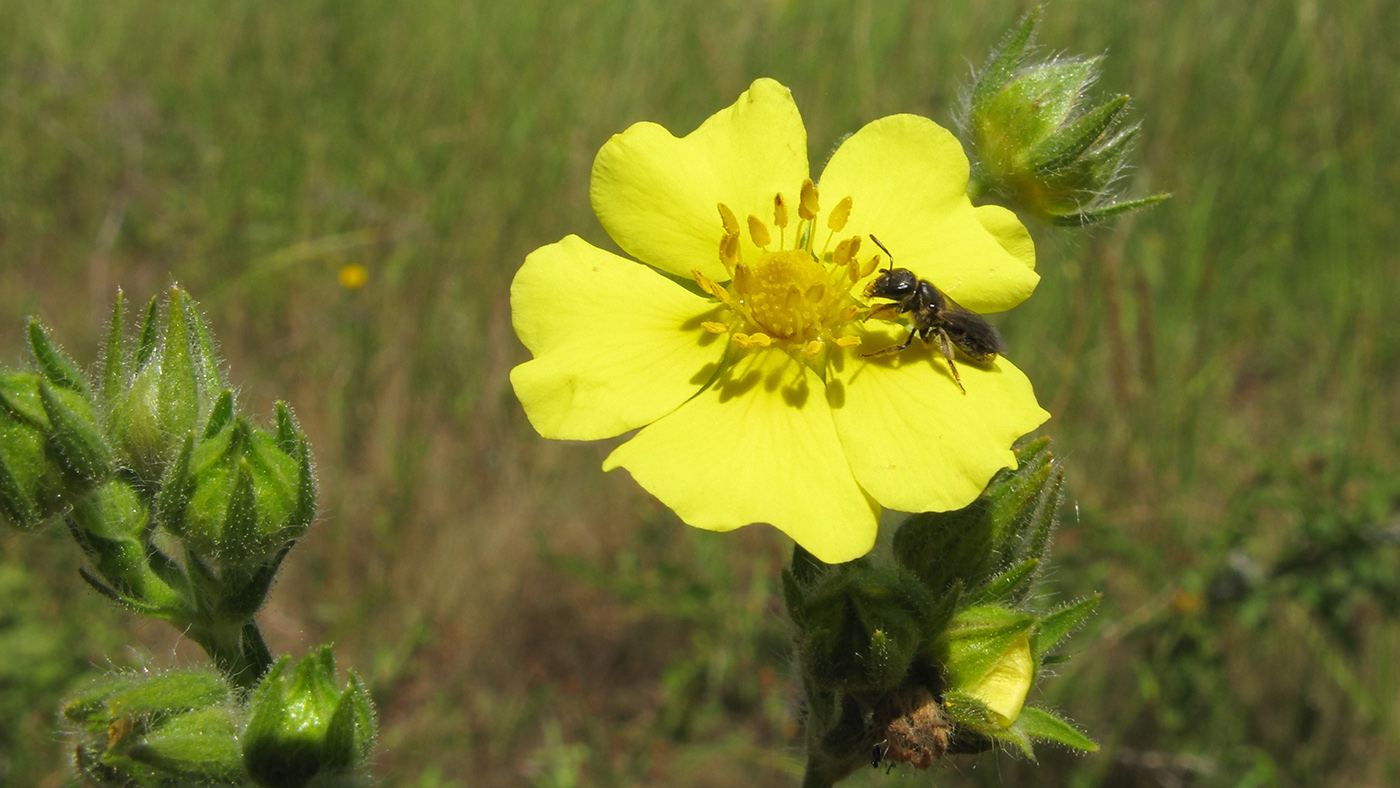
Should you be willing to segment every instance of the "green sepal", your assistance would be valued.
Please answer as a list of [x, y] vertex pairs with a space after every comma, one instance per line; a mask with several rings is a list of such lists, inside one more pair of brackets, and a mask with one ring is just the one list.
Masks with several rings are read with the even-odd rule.
[[231, 389], [224, 389], [211, 409], [202, 439], [208, 440], [221, 431], [234, 419], [233, 393]]
[[1017, 612], [997, 605], [979, 605], [961, 609], [954, 617], [947, 630], [944, 663], [949, 688], [957, 689], [972, 685], [987, 674], [1019, 637], [1026, 634], [1036, 623], [1035, 615]]
[[172, 286], [169, 292], [163, 341], [157, 363], [160, 381], [157, 390], [157, 403], [161, 429], [165, 434], [183, 435], [195, 428], [199, 412], [199, 381], [191, 346], [188, 323], [183, 304], [187, 297], [178, 286]]
[[1033, 150], [1030, 156], [1030, 165], [1034, 171], [1042, 175], [1050, 175], [1068, 166], [1112, 129], [1130, 100], [1128, 95], [1121, 94], [1062, 126], [1052, 135]]
[[0, 453], [0, 516], [20, 530], [30, 530], [42, 524], [46, 518], [32, 495], [27, 494], [17, 477], [11, 471], [6, 463], [4, 455]]
[[351, 772], [363, 767], [372, 747], [374, 735], [374, 713], [368, 693], [353, 673], [345, 690], [336, 688], [334, 655], [327, 645], [305, 656], [293, 669], [287, 655], [278, 660], [254, 689], [249, 704], [249, 720], [243, 736], [244, 763], [254, 781], [265, 788], [299, 788], [320, 775]]
[[1018, 603], [1028, 595], [1033, 587], [1041, 562], [1039, 558], [1030, 558], [997, 575], [976, 593], [974, 601], [979, 603], [992, 602], [1007, 602]]
[[[106, 444], [89, 400], [76, 390], [51, 385], [49, 380], [41, 380], [39, 384], [40, 398], [50, 425], [49, 437], [58, 459], [70, 473], [89, 484], [102, 480], [112, 472], [111, 453]], [[69, 494], [78, 494], [87, 488], [85, 484], [68, 489]]]
[[223, 622], [234, 622], [250, 619], [263, 605], [283, 560], [295, 544], [289, 543], [271, 559], [247, 567], [237, 566], [226, 567], [218, 579], [221, 585], [220, 597], [215, 613], [216, 620]]
[[1049, 710], [1034, 706], [1026, 706], [1012, 727], [1029, 739], [1056, 743], [1085, 752], [1097, 752], [1099, 748], [1097, 744], [1077, 729], [1068, 721]]
[[124, 339], [124, 330], [126, 302], [122, 290], [118, 287], [108, 325], [107, 338], [100, 361], [98, 378], [100, 382], [101, 401], [109, 407], [120, 398], [121, 393], [128, 383]]
[[1039, 4], [1023, 17], [1019, 27], [1007, 35], [981, 70], [971, 98], [973, 108], [984, 107], [1008, 84], [1016, 70], [1026, 57], [1043, 9]]
[[1058, 226], [1075, 227], [1088, 226], [1105, 221], [1138, 209], [1144, 208], [1171, 198], [1173, 193], [1160, 193], [1143, 198], [1114, 202], [1108, 205], [1068, 214], [1051, 214], [1051, 223]]
[[228, 385], [220, 367], [215, 341], [199, 309], [198, 303], [186, 292], [182, 290], [183, 297], [181, 301], [184, 315], [190, 334], [191, 349], [195, 365], [201, 414], [207, 411], [215, 393], [228, 389]]
[[1032, 643], [1036, 656], [1042, 656], [1058, 645], [1081, 626], [1086, 619], [1094, 612], [1103, 597], [1097, 593], [1088, 597], [1060, 607], [1041, 617], [1037, 633]]
[[1046, 142], [1066, 120], [1088, 86], [1093, 83], [1100, 65], [1100, 57], [1061, 59], [1021, 71], [981, 108], [974, 107], [974, 121], [979, 127], [995, 130], [978, 141], [979, 150], [985, 149], [988, 160], [997, 159], [999, 167], [1014, 173], [1030, 175], [1034, 151]]
[[915, 514], [906, 519], [894, 535], [893, 552], [899, 565], [914, 573], [932, 593], [941, 594], [957, 582], [968, 588], [980, 586], [992, 565], [993, 549], [993, 526], [989, 515], [989, 501], [984, 496], [962, 510]]
[[153, 296], [147, 304], [139, 331], [135, 357], [135, 366], [139, 368], [145, 366], [159, 346], [159, 301], [158, 296]]
[[148, 767], [162, 779], [161, 785], [233, 786], [246, 784], [247, 775], [244, 769], [239, 739], [241, 716], [234, 706], [221, 706], [192, 711], [174, 716], [154, 727], [122, 750], [126, 757]]
[[800, 634], [807, 627], [807, 622], [805, 593], [792, 570], [785, 566], [780, 573], [785, 605], [790, 619]]
[[177, 535], [183, 531], [183, 519], [184, 511], [193, 493], [194, 483], [190, 468], [194, 445], [194, 436], [187, 433], [179, 453], [167, 470], [156, 498], [157, 515], [163, 525]]
[[325, 740], [325, 766], [334, 771], [349, 771], [363, 765], [372, 752], [376, 733], [376, 722], [371, 698], [367, 689], [353, 669], [347, 672], [347, 688], [342, 694], [330, 721]]
[[77, 393], [85, 397], [90, 396], [90, 387], [85, 377], [73, 361], [50, 341], [46, 331], [37, 320], [31, 318], [27, 327], [31, 350], [43, 377], [51, 384]]

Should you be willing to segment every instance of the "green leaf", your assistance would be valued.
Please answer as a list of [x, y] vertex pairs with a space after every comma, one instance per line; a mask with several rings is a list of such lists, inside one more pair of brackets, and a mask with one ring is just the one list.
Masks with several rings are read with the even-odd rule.
[[1032, 739], [1055, 743], [1086, 752], [1097, 752], [1099, 748], [1097, 744], [1082, 733], [1066, 720], [1048, 710], [1032, 706], [1025, 706], [1012, 728]]

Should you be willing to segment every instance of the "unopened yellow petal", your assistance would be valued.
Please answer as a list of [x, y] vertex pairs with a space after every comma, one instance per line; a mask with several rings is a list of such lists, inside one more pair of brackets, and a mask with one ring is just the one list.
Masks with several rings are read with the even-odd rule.
[[669, 415], [647, 427], [607, 457], [604, 470], [625, 466], [636, 481], [693, 526], [721, 532], [762, 521], [776, 526], [825, 563], [847, 562], [868, 552], [875, 539], [879, 507], [856, 485], [837, 436], [820, 379], [804, 364], [775, 349], [749, 351], [711, 387]]
[[987, 674], [966, 689], [967, 693], [980, 700], [996, 715], [998, 724], [1004, 728], [1013, 724], [1019, 715], [1034, 679], [1034, 665], [1027, 635], [1023, 634], [1012, 642]]
[[610, 437], [649, 423], [669, 413], [705, 385], [716, 371], [727, 340], [701, 327], [717, 315], [717, 304], [682, 288], [647, 267], [599, 249], [573, 235], [532, 252], [516, 276], [511, 287], [512, 318], [518, 335], [535, 358], [511, 370], [511, 382], [532, 424], [546, 438], [587, 440]]
[[[853, 352], [834, 353], [828, 387], [837, 429], [857, 480], [883, 507], [905, 512], [950, 511], [967, 505], [980, 494], [997, 470], [1015, 465], [1012, 443], [1042, 424], [1050, 415], [1039, 406], [1027, 377], [1003, 357], [985, 366], [954, 356], [966, 394], [958, 387], [936, 342], [929, 346], [917, 338], [906, 350], [891, 356], [864, 359]], [[904, 340], [906, 328], [869, 322], [859, 350], [871, 353]]]
[[929, 280], [963, 306], [977, 312], [995, 312], [1011, 308], [1029, 296], [1039, 280], [1033, 267], [1033, 246], [1026, 246], [1030, 235], [1012, 230], [1005, 214], [973, 207], [966, 195], [969, 167], [965, 154], [951, 133], [926, 118], [910, 115], [894, 115], [874, 121], [852, 135], [838, 148], [823, 173], [819, 188], [826, 199], [853, 198], [852, 212], [843, 233], [878, 236], [894, 256], [895, 264]]
[[[599, 152], [593, 167], [589, 198], [601, 223], [621, 248], [642, 261], [686, 278], [696, 268], [715, 280], [724, 281], [729, 277], [717, 258], [724, 231], [715, 206], [721, 202], [739, 217], [772, 215], [775, 195], [783, 191], [791, 201], [808, 173], [805, 129], [788, 89], [771, 79], [759, 79], [732, 106], [716, 113], [691, 134], [678, 139], [657, 123], [641, 122], [612, 137]], [[748, 238], [743, 238], [745, 256], [757, 252]]]

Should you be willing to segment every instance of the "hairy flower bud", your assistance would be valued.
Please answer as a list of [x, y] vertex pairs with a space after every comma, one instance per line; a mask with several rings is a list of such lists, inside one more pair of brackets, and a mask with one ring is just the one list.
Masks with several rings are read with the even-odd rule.
[[242, 566], [266, 560], [304, 534], [315, 514], [315, 493], [305, 436], [296, 431], [285, 405], [279, 405], [279, 427], [277, 433], [269, 433], [217, 406], [211, 427], [224, 420], [221, 427], [197, 443], [191, 435], [169, 470], [157, 500], [162, 522], [196, 552], [225, 566]]
[[1088, 99], [1088, 90], [1099, 76], [1101, 57], [1056, 58], [1027, 64], [1034, 30], [1041, 9], [1037, 8], [1012, 32], [979, 72], [967, 101], [961, 124], [969, 137], [974, 157], [972, 196], [991, 195], [1050, 224], [1077, 226], [1096, 223], [1167, 198], [1167, 193], [1134, 200], [1122, 200], [1121, 183], [1139, 124], [1122, 119], [1130, 97], [1120, 94], [1098, 105]]
[[122, 339], [124, 302], [119, 292], [114, 310], [100, 377], [110, 430], [123, 463], [141, 480], [150, 484], [158, 482], [189, 432], [203, 427], [225, 386], [209, 334], [193, 300], [178, 286], [170, 288], [161, 324], [159, 302], [153, 298], [146, 310], [134, 354], [128, 354]]
[[226, 785], [246, 783], [238, 739], [242, 723], [242, 711], [232, 702], [229, 688], [216, 671], [201, 668], [160, 673], [122, 673], [105, 676], [67, 699], [62, 708], [62, 718], [72, 729], [77, 740], [73, 759], [80, 774], [93, 785], [110, 786]]
[[40, 376], [32, 373], [0, 372], [0, 516], [18, 528], [26, 530], [36, 527], [63, 508], [61, 497], [65, 486], [63, 470], [50, 459], [48, 435], [49, 423], [39, 395]]
[[327, 645], [303, 658], [293, 669], [289, 655], [281, 658], [257, 687], [250, 702], [250, 716], [243, 740], [243, 751], [247, 770], [257, 784], [266, 788], [300, 788], [319, 775], [352, 775], [362, 770], [371, 751], [375, 734], [375, 717], [369, 693], [352, 670], [345, 688], [336, 686], [334, 654]]

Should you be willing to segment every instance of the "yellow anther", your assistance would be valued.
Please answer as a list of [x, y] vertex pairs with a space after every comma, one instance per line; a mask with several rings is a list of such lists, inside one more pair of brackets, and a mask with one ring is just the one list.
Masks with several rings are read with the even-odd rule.
[[820, 283], [812, 286], [805, 292], [805, 298], [812, 303], [820, 303], [824, 297], [826, 290], [825, 285]]
[[725, 324], [716, 322], [706, 321], [701, 323], [702, 328], [707, 331], [714, 334], [723, 334], [729, 332], [729, 327]]
[[853, 336], [843, 336], [836, 339], [834, 343], [843, 348], [852, 348], [860, 345], [861, 341], [860, 337], [851, 335]]
[[836, 207], [830, 214], [828, 220], [828, 227], [834, 232], [839, 232], [843, 230], [849, 218], [853, 203], [851, 196], [846, 196], [840, 201]]
[[813, 357], [820, 353], [824, 346], [820, 340], [811, 340], [804, 346], [804, 352], [807, 357]]
[[788, 209], [781, 193], [776, 193], [774, 199], [774, 223], [780, 230], [784, 229], [788, 226], [789, 218]]
[[819, 207], [818, 190], [809, 177], [803, 181], [800, 194], [799, 215], [803, 220], [812, 220], [819, 214]]
[[761, 220], [754, 215], [750, 215], [747, 220], [749, 232], [754, 244], [760, 248], [766, 248], [771, 242], [771, 238], [768, 230]]
[[833, 262], [836, 267], [845, 267], [853, 257], [852, 248], [852, 239], [846, 239], [839, 242], [838, 243], [833, 253]]
[[860, 311], [859, 307], [855, 305], [849, 305], [841, 310], [838, 316], [838, 319], [843, 322], [852, 320], [856, 318]]
[[722, 222], [726, 234], [737, 233], [739, 229], [739, 225], [736, 216], [728, 206], [723, 203], [718, 203], [717, 206]]
[[720, 260], [727, 270], [733, 271], [739, 262], [739, 235], [737, 230], [727, 233], [722, 239], [720, 245]]
[[864, 278], [873, 273], [880, 263], [880, 256], [877, 254], [872, 257], [860, 270], [860, 278]]
[[774, 341], [771, 336], [761, 332], [756, 332], [748, 336], [750, 346], [765, 348], [770, 347]]
[[705, 276], [697, 269], [692, 269], [692, 275], [698, 286], [705, 292], [713, 297], [722, 299], [724, 295], [727, 295], [722, 287]]

